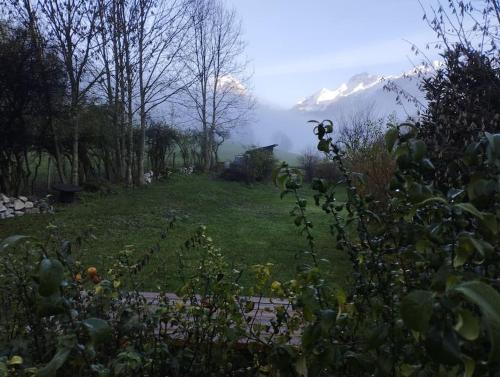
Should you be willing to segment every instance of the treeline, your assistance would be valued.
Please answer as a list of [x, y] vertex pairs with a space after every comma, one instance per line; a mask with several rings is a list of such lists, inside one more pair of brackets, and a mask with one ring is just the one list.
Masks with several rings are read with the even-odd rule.
[[235, 13], [218, 0], [35, 0], [31, 1], [1, 0], [2, 16], [0, 23], [0, 191], [13, 194], [31, 190], [44, 156], [49, 156], [56, 168], [58, 179], [64, 183], [80, 184], [96, 176], [128, 184], [143, 184], [145, 166], [150, 166], [157, 175], [166, 167], [166, 159], [175, 148], [183, 164], [195, 164], [202, 170], [209, 170], [216, 164], [218, 147], [229, 137], [231, 129], [243, 125], [253, 104], [245, 84], [246, 63], [242, 56], [244, 49], [239, 22]]

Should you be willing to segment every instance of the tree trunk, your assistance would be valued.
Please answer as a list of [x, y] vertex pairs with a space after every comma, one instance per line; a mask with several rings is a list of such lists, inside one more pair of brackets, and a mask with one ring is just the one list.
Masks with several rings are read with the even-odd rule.
[[[139, 185], [144, 185], [145, 181], [144, 180], [144, 172], [145, 150], [145, 142], [146, 120], [146, 116], [143, 103], [140, 110], [140, 131], [138, 155], [138, 175]], [[142, 98], [141, 101], [142, 102]]]
[[55, 127], [52, 118], [49, 120], [50, 124], [51, 130], [53, 134], [54, 144], [54, 148], [56, 164], [60, 182], [64, 184], [66, 183], [66, 179], [64, 171], [64, 163], [63, 158], [60, 151], [60, 147], [58, 135], [55, 129]]
[[73, 112], [71, 118], [73, 126], [73, 133], [72, 156], [72, 185], [79, 185], [79, 132], [77, 118]]

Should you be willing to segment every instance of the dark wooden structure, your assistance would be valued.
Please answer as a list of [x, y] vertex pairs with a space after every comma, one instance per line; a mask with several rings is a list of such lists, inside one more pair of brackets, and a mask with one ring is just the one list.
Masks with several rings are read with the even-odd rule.
[[78, 186], [70, 184], [57, 184], [52, 186], [53, 189], [59, 192], [58, 198], [59, 202], [64, 203], [70, 203], [74, 202], [75, 194], [83, 190], [80, 186]]

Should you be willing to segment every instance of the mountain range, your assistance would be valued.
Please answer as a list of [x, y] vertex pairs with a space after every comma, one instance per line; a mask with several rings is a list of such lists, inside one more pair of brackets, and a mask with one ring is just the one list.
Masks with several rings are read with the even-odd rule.
[[[293, 109], [297, 111], [309, 113], [327, 113], [334, 114], [339, 112], [352, 111], [359, 107], [372, 106], [381, 116], [394, 113], [400, 118], [416, 115], [417, 109], [416, 103], [425, 106], [425, 98], [420, 86], [422, 78], [428, 76], [432, 71], [440, 66], [440, 62], [435, 62], [430, 66], [418, 66], [400, 75], [373, 75], [365, 72], [352, 76], [346, 83], [342, 83], [339, 87], [333, 90], [324, 88], [309, 96], [299, 100]], [[398, 90], [402, 91], [412, 98], [413, 102], [399, 96], [400, 100], [398, 104]]]
[[302, 151], [305, 147], [314, 145], [315, 141], [311, 126], [306, 122], [311, 119], [323, 120], [328, 119], [336, 120], [369, 108], [372, 116], [377, 118], [386, 117], [391, 115], [400, 120], [405, 120], [409, 117], [417, 117], [419, 109], [424, 108], [426, 103], [424, 94], [420, 87], [422, 78], [430, 75], [441, 63], [436, 62], [429, 66], [418, 66], [400, 75], [390, 75], [386, 76], [363, 73], [356, 74], [335, 89], [323, 88], [312, 94], [299, 100], [292, 108], [284, 109], [261, 103], [256, 106], [254, 119], [250, 126], [235, 136], [236, 140], [250, 144], [263, 145], [277, 143], [280, 148], [296, 152]]

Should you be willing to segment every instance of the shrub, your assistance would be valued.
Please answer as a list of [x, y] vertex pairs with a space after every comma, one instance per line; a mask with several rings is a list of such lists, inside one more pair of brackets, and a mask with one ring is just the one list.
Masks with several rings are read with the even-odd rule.
[[322, 159], [318, 164], [316, 168], [315, 174], [313, 178], [320, 178], [332, 183], [338, 182], [342, 177], [341, 173], [336, 164], [331, 161], [326, 159]]
[[[5, 375], [69, 376], [82, 375], [117, 376], [185, 376], [256, 375], [262, 369], [272, 369], [271, 361], [276, 362], [281, 348], [286, 349], [292, 331], [296, 331], [300, 322], [300, 313], [290, 314], [284, 306], [277, 307], [273, 317], [267, 303], [265, 315], [269, 326], [256, 321], [249, 314], [265, 310], [260, 303], [248, 300], [239, 281], [243, 271], [227, 261], [205, 233], [205, 228], [201, 227], [176, 253], [182, 286], [178, 293], [178, 299], [160, 291], [157, 297], [146, 297], [137, 290], [136, 278], [159, 249], [158, 244], [137, 259], [131, 246], [126, 248], [108, 271], [98, 271], [92, 267], [86, 269], [76, 260], [78, 247], [66, 241], [61, 242], [55, 238], [56, 232], [51, 233], [48, 243], [21, 236], [13, 236], [0, 243], [0, 306], [0, 374]], [[252, 267], [257, 280], [255, 287], [246, 287], [261, 297], [279, 293], [271, 279], [271, 263]], [[272, 325], [273, 331], [265, 330]]]
[[492, 55], [458, 44], [449, 48], [443, 55], [444, 63], [433, 76], [423, 80], [423, 87], [428, 102], [428, 106], [420, 126], [422, 138], [428, 144], [431, 156], [435, 162], [436, 174], [440, 174], [440, 184], [451, 187], [462, 179], [459, 174], [463, 171], [456, 165], [461, 158], [465, 147], [479, 140], [485, 132], [500, 132], [500, 70], [498, 55]]
[[384, 206], [387, 199], [387, 188], [394, 172], [395, 164], [392, 157], [385, 148], [384, 137], [384, 123], [383, 119], [377, 119], [373, 112], [373, 107], [369, 106], [366, 110], [359, 110], [348, 117], [342, 117], [340, 123], [340, 128], [337, 133], [337, 145], [341, 150], [342, 156], [346, 165], [352, 173], [353, 182], [363, 194], [370, 195]]
[[329, 218], [331, 232], [335, 239], [335, 248], [349, 255], [352, 263], [352, 280], [342, 289], [334, 289], [325, 279], [327, 270], [314, 243], [313, 225], [307, 217], [307, 201], [300, 196], [301, 179], [299, 171], [283, 166], [275, 180], [283, 189], [282, 195], [294, 195], [297, 204], [292, 213], [295, 224], [307, 238], [311, 262], [299, 267], [299, 275], [308, 282], [295, 298], [298, 307], [303, 311], [305, 321], [303, 333], [302, 349], [310, 375], [325, 373], [349, 376], [372, 375], [422, 376], [439, 375], [493, 375], [500, 372], [500, 338], [495, 329], [500, 323], [500, 297], [498, 280], [500, 263], [497, 208], [499, 201], [497, 181], [500, 173], [500, 135], [487, 134], [479, 141], [468, 147], [461, 160], [463, 168], [473, 179], [461, 186], [442, 191], [434, 180], [432, 162], [428, 159], [425, 143], [418, 139], [415, 126], [407, 123], [392, 129], [386, 134], [387, 147], [396, 159], [397, 169], [392, 181], [387, 209], [373, 212], [369, 200], [358, 190], [344, 161], [342, 149], [332, 139], [333, 123], [326, 121], [316, 125], [315, 132], [319, 139], [318, 148], [337, 164], [342, 172], [348, 196], [346, 201], [337, 200], [337, 186], [319, 178], [312, 183], [316, 191], [315, 200]]
[[251, 180], [260, 181], [264, 181], [270, 179], [273, 171], [275, 169], [277, 162], [272, 152], [264, 150], [259, 150], [258, 149], [247, 152], [248, 157], [247, 162], [247, 171], [249, 176]]
[[258, 182], [269, 180], [277, 163], [272, 152], [260, 149], [253, 149], [246, 152], [237, 163], [232, 163], [230, 167], [222, 172], [220, 176], [221, 178], [232, 181], [244, 181], [248, 183], [257, 181]]
[[306, 148], [302, 154], [298, 159], [299, 164], [304, 171], [304, 178], [306, 182], [311, 182], [314, 177], [317, 176], [317, 172], [318, 166], [321, 163], [322, 157], [315, 149], [310, 148]]
[[385, 205], [388, 198], [388, 189], [390, 182], [395, 170], [395, 161], [392, 155], [387, 150], [383, 138], [379, 138], [370, 145], [356, 152], [351, 152], [346, 159], [346, 163], [352, 173], [352, 179], [361, 194], [371, 196], [383, 205]]

